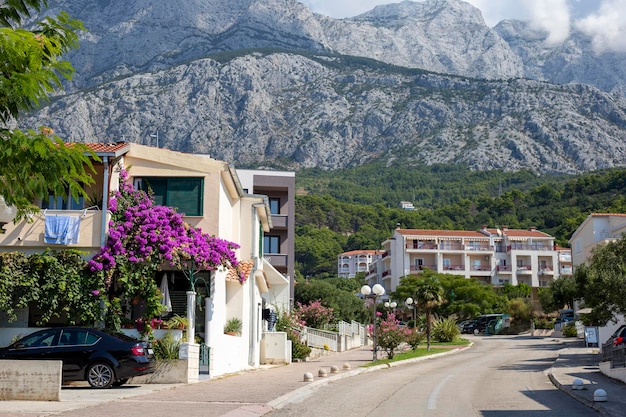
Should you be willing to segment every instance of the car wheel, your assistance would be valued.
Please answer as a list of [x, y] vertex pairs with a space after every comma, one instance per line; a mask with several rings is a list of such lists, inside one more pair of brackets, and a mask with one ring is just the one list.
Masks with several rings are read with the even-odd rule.
[[91, 365], [87, 371], [87, 381], [91, 387], [96, 388], [110, 388], [115, 381], [115, 376], [113, 368], [109, 364], [100, 362]]
[[129, 378], [124, 378], [122, 379], [116, 380], [112, 385], [116, 387], [122, 386], [128, 382]]

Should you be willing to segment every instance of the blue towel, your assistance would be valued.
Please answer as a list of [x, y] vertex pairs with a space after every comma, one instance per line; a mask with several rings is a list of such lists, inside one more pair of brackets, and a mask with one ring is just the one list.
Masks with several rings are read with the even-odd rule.
[[45, 217], [45, 225], [44, 242], [50, 244], [61, 244], [65, 245], [72, 244], [77, 244], [80, 231], [80, 216], [63, 216], [49, 215]]

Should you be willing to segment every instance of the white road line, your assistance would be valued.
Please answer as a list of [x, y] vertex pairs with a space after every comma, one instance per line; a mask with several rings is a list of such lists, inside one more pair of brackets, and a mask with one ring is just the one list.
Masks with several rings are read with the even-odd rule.
[[430, 395], [428, 401], [427, 409], [430, 410], [435, 410], [436, 408], [437, 396], [438, 398], [439, 393], [447, 381], [453, 377], [455, 375], [449, 375], [438, 384], [434, 389]]

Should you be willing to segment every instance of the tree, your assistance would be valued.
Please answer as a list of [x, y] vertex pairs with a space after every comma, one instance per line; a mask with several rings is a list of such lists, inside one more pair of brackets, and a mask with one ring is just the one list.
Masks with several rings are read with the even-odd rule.
[[426, 324], [427, 350], [430, 350], [432, 318], [433, 310], [444, 302], [444, 289], [438, 278], [438, 274], [428, 268], [419, 275], [409, 275], [400, 278], [400, 283], [391, 297], [397, 299], [405, 299], [411, 296], [417, 303], [418, 307], [426, 312]]
[[82, 186], [95, 183], [89, 172], [94, 172], [91, 160], [97, 158], [86, 146], [79, 144], [65, 145], [62, 140], [54, 135], [52, 129], [43, 126], [37, 131], [32, 129], [25, 131], [9, 128], [15, 124], [21, 112], [33, 110], [56, 89], [61, 87], [61, 77], [70, 79], [74, 71], [70, 63], [58, 58], [78, 44], [77, 31], [82, 30], [82, 24], [63, 13], [36, 23], [33, 30], [26, 30], [21, 27], [25, 19], [31, 17], [31, 10], [39, 11], [48, 5], [46, 0], [5, 0], [0, 7], [0, 98], [0, 194], [8, 204], [18, 209], [16, 220], [22, 219], [26, 214], [37, 211], [33, 203], [37, 197], [46, 198], [51, 192], [57, 195], [87, 196]]
[[619, 239], [594, 248], [588, 265], [577, 266], [574, 275], [575, 280], [586, 307], [592, 308], [592, 313], [588, 315], [589, 320], [599, 325], [603, 325], [616, 316], [626, 314], [626, 236]]

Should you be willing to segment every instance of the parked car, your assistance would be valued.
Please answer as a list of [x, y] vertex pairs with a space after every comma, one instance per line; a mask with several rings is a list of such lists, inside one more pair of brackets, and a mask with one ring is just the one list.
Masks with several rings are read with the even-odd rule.
[[503, 314], [486, 314], [480, 316], [475, 319], [470, 323], [468, 325], [464, 326], [463, 333], [474, 334], [478, 334], [486, 332], [487, 327], [492, 320], [497, 320], [503, 317]]
[[618, 346], [623, 344], [626, 343], [626, 325], [622, 325], [612, 334], [609, 340], [610, 341], [612, 342], [613, 346]]
[[153, 353], [147, 342], [138, 340], [120, 333], [111, 333], [91, 328], [69, 327], [61, 327], [41, 330], [33, 333], [13, 343], [7, 347], [0, 348], [0, 359], [57, 360], [62, 360], [62, 376], [63, 382], [76, 381], [86, 381], [94, 388], [106, 388], [123, 385], [132, 377], [153, 373], [155, 368], [155, 361]]
[[464, 322], [462, 328], [460, 329], [462, 334], [469, 334], [473, 333], [473, 329], [476, 322], [476, 319], [471, 319]]

